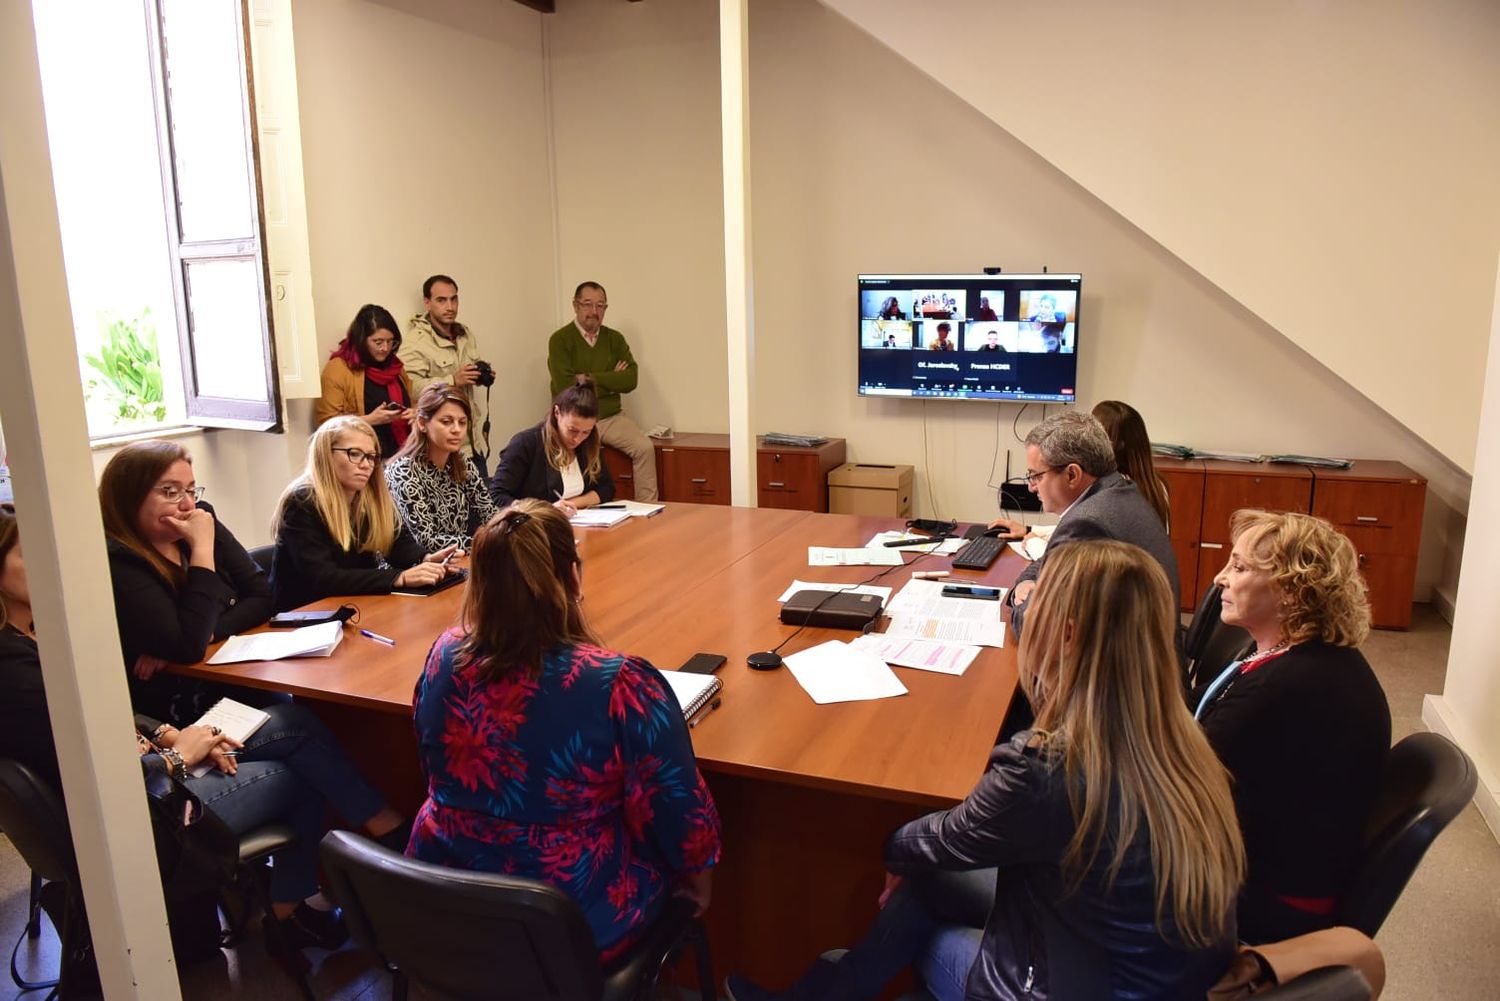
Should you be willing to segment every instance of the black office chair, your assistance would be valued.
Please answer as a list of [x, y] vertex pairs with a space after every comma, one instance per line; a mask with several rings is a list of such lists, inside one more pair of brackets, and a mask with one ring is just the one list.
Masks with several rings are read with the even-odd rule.
[[247, 553], [260, 569], [265, 573], [269, 574], [271, 570], [275, 544], [251, 548]]
[[1366, 827], [1365, 854], [1350, 888], [1337, 903], [1336, 924], [1351, 926], [1374, 938], [1434, 839], [1469, 804], [1477, 787], [1477, 772], [1471, 760], [1461, 749], [1440, 734], [1421, 732], [1406, 737], [1391, 749], [1378, 799]]
[[[31, 983], [20, 978], [13, 952], [11, 977], [23, 991], [52, 987], [61, 997], [94, 996], [98, 993], [97, 970], [93, 961], [91, 940], [66, 811], [60, 794], [26, 766], [12, 759], [0, 759], [0, 826], [42, 885], [35, 897], [58, 931], [63, 965], [58, 980]], [[247, 889], [250, 907], [242, 911], [243, 921], [220, 936], [225, 945], [236, 944], [252, 907], [262, 907], [269, 913], [269, 856], [295, 842], [295, 832], [285, 825], [269, 824], [239, 838], [239, 871], [236, 882]], [[289, 964], [283, 957], [301, 954], [288, 947], [275, 921], [267, 921], [267, 948], [299, 986], [301, 995], [311, 1001], [314, 996], [306, 979], [306, 966]], [[188, 938], [179, 927], [173, 937], [179, 951]], [[33, 937], [30, 922], [23, 935]]]
[[1220, 616], [1222, 605], [1222, 590], [1216, 583], [1206, 591], [1195, 612], [1184, 639], [1184, 650], [1187, 666], [1184, 682], [1185, 690], [1191, 692], [1212, 679], [1230, 663], [1248, 651], [1254, 641], [1246, 630], [1222, 622]]
[[541, 881], [450, 868], [407, 858], [348, 831], [331, 831], [321, 842], [321, 859], [334, 897], [342, 907], [353, 940], [375, 953], [394, 976], [393, 1001], [406, 1001], [409, 980], [444, 998], [492, 1001], [645, 1001], [652, 996], [662, 967], [684, 946], [696, 952], [702, 1001], [715, 1000], [715, 985], [705, 929], [688, 902], [675, 899], [638, 947], [610, 969], [601, 969], [592, 935], [577, 905], [566, 894]]

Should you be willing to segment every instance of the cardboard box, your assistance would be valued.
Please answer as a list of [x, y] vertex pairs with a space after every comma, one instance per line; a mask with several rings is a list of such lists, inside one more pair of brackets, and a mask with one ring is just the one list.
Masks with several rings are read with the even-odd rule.
[[909, 518], [912, 511], [913, 466], [909, 465], [890, 465], [847, 463], [828, 471], [829, 508], [832, 513], [847, 513]]

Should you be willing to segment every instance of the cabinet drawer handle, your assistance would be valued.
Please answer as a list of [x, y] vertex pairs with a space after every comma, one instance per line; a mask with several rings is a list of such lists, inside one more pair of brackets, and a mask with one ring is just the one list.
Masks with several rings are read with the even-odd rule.
[[675, 452], [675, 448], [662, 446], [657, 446], [661, 452]]
[[619, 480], [633, 480], [633, 474], [625, 473], [620, 473], [615, 478]]
[[1356, 521], [1362, 522], [1377, 523], [1380, 519], [1376, 516], [1356, 516]]
[[1368, 561], [1367, 555], [1363, 553], [1359, 553], [1357, 557], [1358, 565], [1362, 568], [1366, 566]]
[[698, 484], [704, 484], [708, 482], [706, 476], [701, 478], [692, 478], [691, 482]]
[[1204, 542], [1199, 542], [1200, 548], [1207, 549], [1220, 550], [1224, 548], [1223, 544]]
[[767, 485], [772, 488], [785, 488], [785, 483], [780, 481], [772, 481]]

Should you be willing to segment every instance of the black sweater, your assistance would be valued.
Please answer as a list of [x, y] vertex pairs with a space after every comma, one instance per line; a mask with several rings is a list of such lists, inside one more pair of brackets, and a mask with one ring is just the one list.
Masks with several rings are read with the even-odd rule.
[[[542, 427], [540, 423], [516, 434], [503, 450], [498, 468], [490, 484], [490, 492], [496, 506], [503, 509], [517, 499], [531, 498], [552, 502], [560, 497], [563, 486], [562, 475], [548, 460], [544, 444]], [[615, 495], [613, 481], [601, 458], [598, 479], [592, 479], [587, 475], [586, 441], [575, 451], [584, 479], [583, 492], [596, 491], [602, 504], [611, 501]]]
[[1364, 827], [1379, 790], [1391, 738], [1390, 711], [1378, 680], [1359, 650], [1312, 641], [1300, 644], [1234, 680], [1200, 717], [1207, 737], [1232, 776], [1235, 801], [1247, 851], [1248, 879], [1240, 911], [1240, 935], [1245, 941], [1259, 944], [1330, 926], [1332, 917], [1293, 908], [1277, 898], [1327, 899], [1342, 895], [1360, 858]]
[[[268, 580], [226, 526], [215, 519], [214, 570], [189, 566], [183, 584], [174, 587], [146, 558], [113, 539], [107, 545], [119, 633], [126, 668], [130, 675], [132, 701], [137, 711], [172, 720], [200, 709], [199, 682], [159, 672], [151, 681], [141, 682], [131, 670], [140, 654], [152, 655], [170, 663], [192, 664], [202, 660], [210, 643], [264, 623], [272, 613], [271, 591]], [[184, 564], [189, 554], [186, 542], [179, 543]], [[179, 702], [184, 695], [193, 695], [193, 706]], [[200, 502], [198, 506], [212, 514], [213, 508]]]
[[402, 570], [422, 561], [426, 554], [402, 526], [389, 552], [385, 555], [342, 548], [333, 537], [315, 506], [310, 488], [303, 488], [287, 500], [277, 535], [270, 578], [276, 610], [288, 610], [333, 596], [391, 593]]

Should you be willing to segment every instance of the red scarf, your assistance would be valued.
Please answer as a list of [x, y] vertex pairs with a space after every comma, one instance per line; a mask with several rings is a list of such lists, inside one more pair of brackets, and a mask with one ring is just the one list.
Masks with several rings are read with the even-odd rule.
[[[404, 365], [394, 353], [388, 358], [384, 366], [367, 365], [349, 339], [345, 337], [331, 354], [329, 358], [341, 358], [354, 373], [363, 371], [370, 380], [385, 389], [390, 401], [399, 404], [404, 411], [411, 406], [402, 379]], [[389, 423], [398, 449], [404, 444], [410, 432], [409, 424], [404, 418], [396, 418]]]

